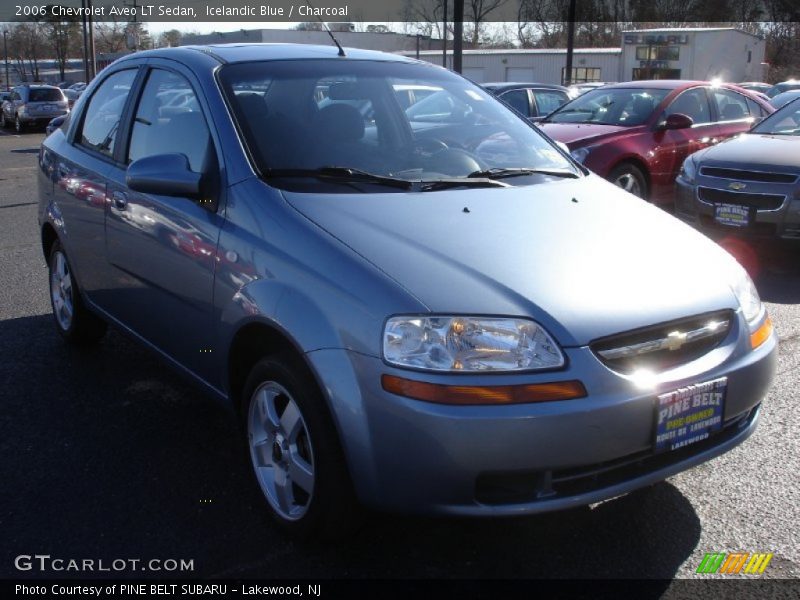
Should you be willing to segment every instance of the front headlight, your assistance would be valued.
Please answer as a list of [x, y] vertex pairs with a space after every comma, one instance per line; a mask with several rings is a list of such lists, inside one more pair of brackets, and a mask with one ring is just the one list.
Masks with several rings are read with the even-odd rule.
[[581, 147], [583, 148], [578, 148], [574, 150], [570, 153], [573, 158], [577, 161], [582, 164], [584, 162], [591, 150], [591, 147]]
[[764, 312], [764, 308], [756, 288], [752, 280], [742, 268], [738, 277], [737, 277], [731, 287], [742, 310], [742, 312], [749, 325], [754, 326], [760, 320]]
[[396, 366], [438, 371], [461, 372], [516, 371], [557, 368], [564, 365], [564, 357], [558, 345], [542, 326], [532, 320], [515, 318], [473, 317], [455, 316], [399, 316], [388, 319], [383, 336], [383, 353], [385, 361]]
[[697, 166], [693, 157], [689, 156], [684, 161], [679, 171], [678, 177], [688, 184], [694, 184], [695, 182]]

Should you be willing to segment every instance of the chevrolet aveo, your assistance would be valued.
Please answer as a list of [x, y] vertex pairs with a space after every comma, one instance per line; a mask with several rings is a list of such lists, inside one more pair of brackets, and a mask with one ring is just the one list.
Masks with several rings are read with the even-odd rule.
[[[128, 56], [107, 67], [85, 91], [65, 124], [44, 141], [39, 156], [40, 229], [56, 328], [71, 343], [97, 342], [110, 322], [149, 348], [206, 390], [238, 410], [255, 478], [274, 518], [297, 535], [335, 535], [349, 528], [359, 505], [394, 511], [481, 516], [518, 515], [563, 509], [608, 499], [663, 479], [732, 449], [753, 433], [774, 370], [777, 344], [767, 314], [748, 275], [729, 255], [686, 225], [585, 170], [548, 137], [476, 85], [439, 67], [388, 54], [314, 46], [230, 45], [157, 50]], [[417, 103], [403, 102], [408, 88], [432, 92]]]

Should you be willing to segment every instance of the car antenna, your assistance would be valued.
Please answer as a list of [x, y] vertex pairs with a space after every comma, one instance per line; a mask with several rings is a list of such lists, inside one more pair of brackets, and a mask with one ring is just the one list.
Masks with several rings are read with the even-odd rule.
[[309, 0], [305, 0], [305, 4], [309, 6], [315, 14], [318, 20], [324, 28], [338, 49], [338, 56], [342, 57], [346, 57], [345, 51], [333, 34], [327, 24], [321, 18], [319, 14], [313, 6]]

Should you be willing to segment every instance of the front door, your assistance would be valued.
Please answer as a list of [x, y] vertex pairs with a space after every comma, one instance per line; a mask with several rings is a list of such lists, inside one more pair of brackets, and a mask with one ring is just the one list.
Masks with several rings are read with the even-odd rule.
[[[108, 293], [114, 296], [112, 304], [117, 317], [141, 336], [197, 375], [206, 376], [213, 350], [212, 299], [218, 237], [224, 219], [217, 211], [218, 191], [200, 199], [139, 193], [128, 188], [125, 181], [126, 170], [119, 166], [110, 174], [107, 194], [109, 199], [106, 221], [106, 251], [113, 277]], [[149, 72], [134, 112], [125, 162], [129, 163], [148, 156], [178, 153], [186, 156], [191, 170], [206, 174], [213, 180], [220, 174], [217, 156], [199, 97], [185, 75], [171, 70], [153, 67]]]
[[695, 87], [681, 93], [667, 106], [657, 123], [664, 123], [670, 114], [684, 114], [692, 119], [693, 124], [691, 128], [667, 130], [658, 129], [653, 135], [653, 159], [651, 163], [651, 198], [672, 201], [674, 193], [674, 181], [682, 164], [688, 156], [719, 141], [718, 125], [715, 123], [705, 88]]

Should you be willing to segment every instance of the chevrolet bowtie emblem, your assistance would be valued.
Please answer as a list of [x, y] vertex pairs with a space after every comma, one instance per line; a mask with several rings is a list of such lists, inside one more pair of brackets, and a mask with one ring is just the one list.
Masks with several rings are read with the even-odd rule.
[[686, 341], [687, 336], [685, 333], [678, 331], [673, 332], [669, 333], [665, 341], [664, 346], [671, 351], [674, 351], [679, 349], [683, 346]]
[[744, 183], [740, 182], [731, 182], [728, 186], [729, 189], [736, 190], [741, 190], [746, 188], [748, 186]]

